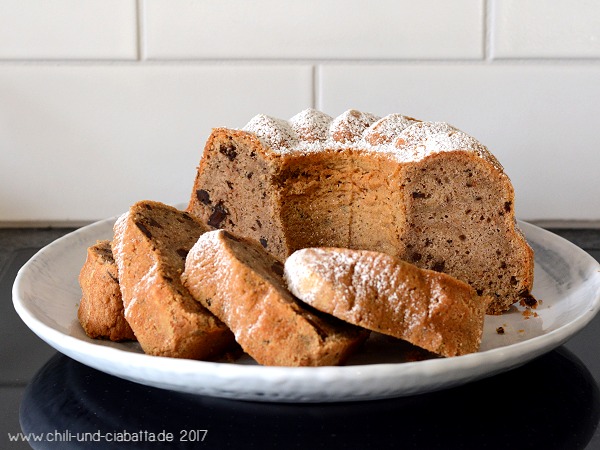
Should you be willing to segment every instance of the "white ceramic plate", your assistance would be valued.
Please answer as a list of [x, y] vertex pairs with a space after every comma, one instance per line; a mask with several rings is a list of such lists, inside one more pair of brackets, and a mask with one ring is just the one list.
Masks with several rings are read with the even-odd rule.
[[[115, 376], [156, 387], [210, 396], [261, 401], [312, 402], [368, 400], [424, 393], [462, 384], [516, 367], [560, 345], [587, 324], [597, 313], [600, 302], [600, 266], [590, 255], [562, 238], [527, 223], [520, 224], [536, 255], [534, 294], [542, 302], [536, 310], [537, 317], [525, 318], [522, 308], [516, 308], [501, 316], [486, 316], [481, 352], [458, 357], [410, 362], [405, 362], [401, 344], [381, 337], [370, 339], [364, 349], [344, 366], [307, 368], [262, 367], [247, 358], [233, 363], [222, 363], [172, 359], [145, 355], [136, 343], [115, 343], [88, 338], [79, 325], [76, 313], [81, 294], [77, 278], [85, 259], [87, 247], [99, 239], [111, 239], [114, 219], [108, 219], [80, 229], [59, 239], [38, 252], [19, 272], [13, 288], [13, 301], [16, 310], [23, 320], [37, 335], [59, 351], [82, 363]], [[503, 327], [504, 334], [497, 334], [497, 327]]]

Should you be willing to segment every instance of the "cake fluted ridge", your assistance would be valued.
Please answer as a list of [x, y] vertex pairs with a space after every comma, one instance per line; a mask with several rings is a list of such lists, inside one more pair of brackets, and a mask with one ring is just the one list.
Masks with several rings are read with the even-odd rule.
[[371, 113], [350, 109], [335, 117], [318, 110], [310, 108], [304, 110], [287, 120], [261, 114], [255, 116], [241, 129], [256, 135], [266, 147], [277, 153], [322, 151], [326, 149], [353, 148], [384, 153], [400, 161], [416, 161], [437, 152], [450, 151], [472, 151], [502, 170], [501, 165], [485, 146], [473, 137], [446, 122], [423, 121], [410, 116], [396, 113], [381, 117]]

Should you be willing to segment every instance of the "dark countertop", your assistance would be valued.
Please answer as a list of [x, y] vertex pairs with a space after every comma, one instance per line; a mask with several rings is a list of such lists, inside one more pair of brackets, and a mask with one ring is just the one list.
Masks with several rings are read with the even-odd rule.
[[[0, 396], [3, 406], [0, 415], [0, 448], [31, 448], [26, 442], [9, 442], [22, 431], [45, 433], [45, 441], [30, 445], [37, 448], [187, 448], [180, 438], [187, 437], [189, 446], [197, 448], [296, 448], [509, 449], [600, 449], [600, 392], [598, 388], [600, 381], [600, 315], [564, 345], [514, 370], [462, 386], [434, 393], [397, 399], [351, 403], [298, 405], [243, 402], [182, 394], [144, 386], [116, 378], [82, 365], [58, 353], [34, 335], [19, 318], [12, 305], [11, 288], [18, 269], [39, 249], [72, 229], [25, 229], [0, 229], [0, 299], [1, 317]], [[600, 229], [550, 229], [585, 250], [600, 261]], [[127, 441], [118, 443], [96, 442], [99, 432], [118, 432], [115, 436]], [[171, 432], [174, 440], [170, 445], [147, 442], [167, 437]]]

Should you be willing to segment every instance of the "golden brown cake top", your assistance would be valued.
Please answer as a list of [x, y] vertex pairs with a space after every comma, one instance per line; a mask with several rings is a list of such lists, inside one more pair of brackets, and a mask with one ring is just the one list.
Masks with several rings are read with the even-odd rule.
[[312, 109], [306, 109], [288, 120], [279, 119], [264, 114], [260, 114], [251, 119], [242, 130], [255, 134], [265, 146], [277, 153], [304, 152], [317, 152], [326, 149], [353, 148], [385, 153], [402, 162], [418, 161], [434, 153], [458, 150], [472, 152], [483, 158], [501, 170], [501, 166], [493, 155], [475, 138], [444, 122], [427, 122], [399, 114], [391, 114], [384, 117], [379, 117], [370, 113], [353, 110], [349, 110], [334, 118], [322, 112]]

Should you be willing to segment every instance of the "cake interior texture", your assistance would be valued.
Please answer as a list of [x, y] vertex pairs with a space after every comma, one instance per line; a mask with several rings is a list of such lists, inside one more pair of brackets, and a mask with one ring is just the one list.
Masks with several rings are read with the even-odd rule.
[[125, 316], [145, 353], [160, 356], [197, 359], [211, 359], [220, 357], [234, 342], [233, 335], [226, 326], [195, 300], [183, 285], [180, 278], [184, 270], [187, 253], [202, 234], [207, 231], [207, 227], [190, 215], [167, 205], [151, 201], [139, 201], [117, 220], [114, 227], [113, 252], [118, 268], [119, 285], [121, 289]]
[[314, 110], [305, 110], [288, 121], [262, 115], [256, 116], [242, 130], [215, 128], [205, 145], [187, 210], [215, 229], [224, 229], [254, 239], [282, 262], [297, 249], [322, 246], [381, 251], [424, 268], [446, 273], [468, 283], [481, 295], [492, 298], [487, 313], [497, 314], [506, 311], [514, 302], [530, 296], [533, 283], [533, 253], [517, 225], [514, 212], [514, 191], [509, 178], [493, 154], [473, 137], [443, 122], [423, 122], [397, 113], [381, 118], [352, 109], [335, 118]]

